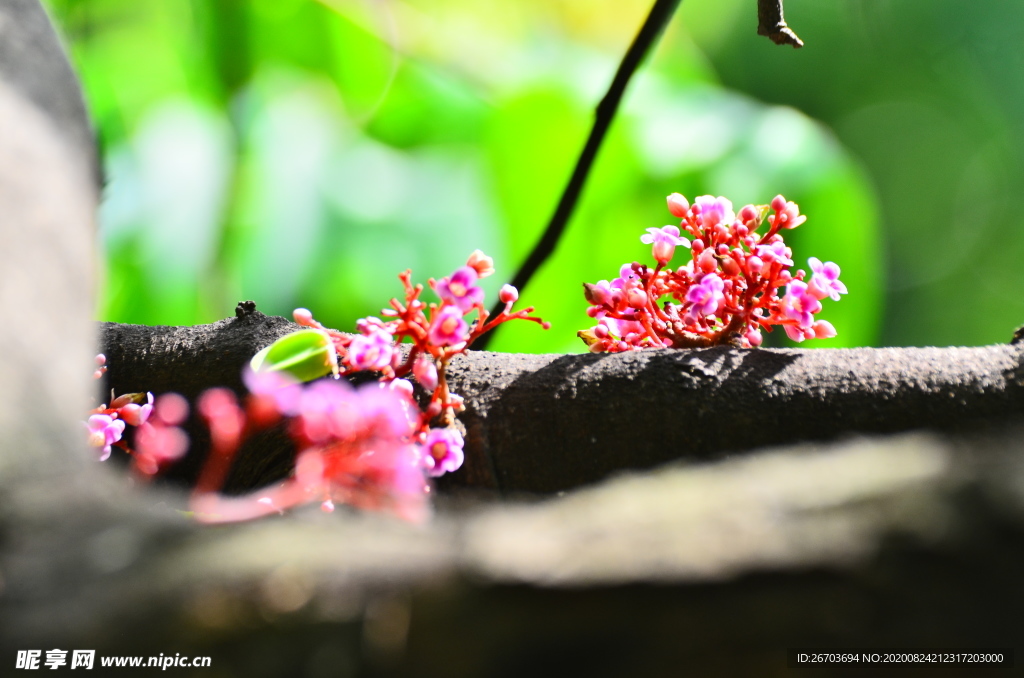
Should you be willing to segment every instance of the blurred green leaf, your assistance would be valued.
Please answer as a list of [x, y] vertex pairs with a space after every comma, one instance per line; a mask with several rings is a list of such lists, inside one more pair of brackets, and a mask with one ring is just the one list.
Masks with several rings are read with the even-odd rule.
[[250, 361], [250, 366], [254, 372], [281, 371], [286, 372], [303, 382], [314, 380], [332, 373], [337, 373], [338, 367], [337, 355], [330, 337], [323, 331], [311, 329], [297, 331], [280, 338], [257, 353]]

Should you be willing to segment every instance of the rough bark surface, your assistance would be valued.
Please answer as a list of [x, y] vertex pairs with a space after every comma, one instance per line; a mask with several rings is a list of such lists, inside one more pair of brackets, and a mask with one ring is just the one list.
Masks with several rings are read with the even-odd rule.
[[[543, 499], [481, 502], [441, 496], [434, 521], [417, 527], [374, 515], [306, 510], [245, 525], [201, 528], [176, 509], [185, 503], [181, 490], [141, 486], [82, 447], [80, 422], [90, 390], [92, 218], [98, 193], [92, 148], [79, 94], [39, 4], [5, 0], [0, 7], [0, 301], [6, 322], [0, 327], [0, 664], [11, 673], [18, 650], [96, 649], [98, 665], [104, 656], [210, 656], [211, 668], [172, 670], [182, 676], [513, 676], [556, 672], [562, 675], [835, 675], [827, 667], [798, 673], [785, 667], [787, 646], [1012, 648], [1023, 635], [1020, 564], [1024, 559], [1024, 460], [1021, 429], [1008, 427], [1021, 411], [1020, 347], [854, 351], [704, 351], [603, 356], [501, 356], [473, 353], [453, 367], [454, 387], [469, 397], [470, 462], [462, 477], [474, 487], [547, 492], [583, 485], [620, 470], [680, 459], [688, 463], [631, 473]], [[117, 390], [177, 390], [191, 396], [210, 384], [238, 386], [238, 369], [253, 351], [291, 327], [286, 321], [252, 315], [199, 328], [102, 328]], [[765, 443], [859, 431], [887, 432], [910, 428], [940, 431], [751, 451]], [[900, 675], [935, 675], [930, 667], [901, 669]], [[249, 484], [271, 473], [256, 466]]]
[[[453, 390], [466, 398], [467, 411], [459, 417], [467, 430], [467, 460], [464, 469], [446, 481], [445, 487], [477, 487], [507, 493], [560, 491], [595, 482], [621, 470], [650, 468], [673, 460], [706, 461], [765, 446], [813, 440], [828, 440], [859, 433], [888, 433], [921, 429], [955, 432], [1024, 417], [1024, 344], [981, 347], [795, 350], [718, 348], [597, 355], [529, 355], [471, 352], [451, 362], [450, 380]], [[254, 311], [237, 318], [197, 327], [154, 327], [102, 324], [102, 346], [111, 364], [110, 385], [117, 392], [174, 390], [193, 398], [203, 389], [222, 384], [240, 390], [240, 369], [256, 351], [298, 326]], [[291, 451], [280, 438], [249, 449], [237, 465], [234, 488], [259, 486], [287, 474]], [[176, 472], [179, 478], [193, 478], [203, 451], [197, 448], [195, 457]], [[202, 443], [203, 430], [193, 428], [193, 437]]]

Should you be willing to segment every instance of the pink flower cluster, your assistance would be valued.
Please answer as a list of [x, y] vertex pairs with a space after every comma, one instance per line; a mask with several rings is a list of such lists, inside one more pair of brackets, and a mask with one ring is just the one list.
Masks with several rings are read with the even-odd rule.
[[[212, 451], [196, 487], [193, 504], [199, 519], [214, 522], [249, 519], [315, 500], [326, 510], [333, 510], [336, 501], [372, 510], [389, 510], [407, 519], [420, 520], [428, 513], [429, 479], [459, 469], [464, 461], [464, 440], [455, 425], [455, 414], [463, 409], [462, 398], [449, 391], [445, 375], [449, 360], [466, 350], [478, 336], [512, 319], [527, 319], [548, 328], [549, 324], [529, 315], [533, 308], [512, 312], [519, 293], [508, 284], [498, 294], [506, 309], [490, 319], [478, 281], [494, 272], [492, 260], [478, 250], [449, 277], [428, 281], [441, 303], [421, 302], [422, 285], [412, 285], [410, 270], [399, 275], [405, 291], [403, 300], [393, 299], [381, 318], [369, 317], [357, 321], [358, 335], [345, 334], [322, 326], [307, 309], [295, 309], [296, 323], [323, 332], [331, 341], [330, 363], [337, 367], [336, 378], [368, 370], [380, 373], [379, 381], [355, 389], [342, 379], [319, 380], [303, 387], [283, 371], [246, 372], [244, 378], [250, 393], [243, 408], [228, 389], [215, 389], [202, 395], [197, 407], [211, 430]], [[288, 432], [298, 447], [294, 474], [286, 481], [248, 497], [229, 498], [219, 495], [235, 452], [247, 433], [282, 420], [288, 420]], [[429, 396], [422, 409], [416, 404], [414, 385], [406, 377], [414, 378]], [[410, 342], [407, 353], [398, 348], [403, 340]]]
[[[132, 457], [134, 468], [145, 476], [155, 475], [160, 469], [182, 457], [187, 450], [188, 438], [178, 426], [188, 415], [188, 402], [176, 394], [166, 394], [155, 400], [152, 393], [130, 393], [114, 398], [109, 406], [103, 404], [93, 410], [85, 424], [89, 444], [99, 449], [99, 460], [104, 461], [110, 457], [113, 445], [121, 448]], [[124, 438], [127, 426], [135, 427], [133, 446], [129, 446]], [[101, 366], [106, 363], [101, 353], [97, 358], [97, 364]], [[103, 372], [97, 371], [97, 377], [107, 370], [103, 366]]]
[[[678, 192], [667, 197], [669, 213], [681, 220], [680, 224], [648, 229], [641, 242], [652, 245], [655, 268], [637, 263], [623, 265], [616, 280], [584, 285], [589, 314], [599, 324], [578, 333], [592, 352], [613, 352], [668, 347], [699, 347], [730, 343], [751, 348], [762, 344], [762, 332], [780, 325], [793, 341], [836, 336], [836, 331], [828, 321], [814, 319], [826, 297], [836, 300], [848, 290], [839, 279], [840, 269], [835, 263], [809, 258], [810, 281], [805, 270], [790, 271], [794, 263], [791, 249], [786, 246], [780, 231], [799, 227], [806, 219], [796, 204], [777, 195], [768, 206], [746, 205], [736, 214], [730, 201], [722, 197], [700, 196], [691, 204]], [[668, 266], [678, 247], [690, 248], [690, 261], [675, 269]], [[764, 234], [757, 233], [767, 223]]]
[[[463, 399], [449, 390], [445, 376], [449, 361], [484, 333], [509, 320], [524, 319], [549, 327], [548, 323], [529, 315], [533, 308], [512, 312], [519, 291], [507, 284], [498, 293], [505, 310], [490, 319], [478, 281], [494, 272], [492, 260], [478, 250], [452, 276], [428, 281], [441, 303], [421, 302], [422, 285], [412, 286], [410, 270], [399, 275], [405, 290], [404, 300], [392, 299], [380, 318], [370, 317], [357, 321], [358, 334], [346, 334], [321, 326], [307, 309], [296, 309], [293, 316], [299, 325], [317, 330], [329, 339], [323, 368], [336, 377], [302, 385], [271, 361], [262, 363], [259, 373], [248, 369], [243, 376], [249, 393], [242, 405], [233, 391], [217, 387], [201, 394], [195, 406], [210, 430], [211, 446], [191, 500], [197, 518], [210, 523], [250, 519], [316, 500], [328, 511], [339, 502], [366, 509], [387, 510], [417, 521], [428, 514], [429, 478], [460, 469], [464, 459], [464, 439], [455, 426], [455, 414], [463, 409]], [[188, 438], [180, 426], [188, 416], [188, 401], [176, 394], [164, 394], [154, 402], [152, 395], [131, 394], [95, 411], [88, 424], [90, 441], [109, 457], [111, 444], [119, 444], [134, 456], [137, 469], [148, 476], [184, 454]], [[241, 444], [250, 434], [284, 420], [297, 449], [294, 472], [286, 481], [247, 497], [225, 497], [220, 493]], [[355, 388], [339, 377], [365, 371], [381, 373], [378, 382]], [[138, 426], [134, 451], [120, 442], [126, 423]], [[429, 396], [422, 409], [416, 404], [414, 384], [405, 377], [414, 378]], [[276, 344], [287, 360], [309, 347], [300, 341], [301, 347], [289, 354], [290, 344]], [[410, 342], [407, 352], [398, 348], [403, 339]]]
[[[492, 319], [484, 306], [484, 293], [477, 283], [494, 272], [492, 259], [476, 249], [469, 257], [465, 265], [439, 281], [431, 279], [427, 282], [440, 299], [440, 303], [427, 303], [419, 299], [424, 287], [411, 284], [411, 270], [398, 275], [405, 289], [404, 300], [392, 299], [389, 308], [382, 311], [382, 318], [368, 317], [357, 321], [358, 334], [350, 335], [326, 328], [315, 320], [307, 309], [295, 309], [294, 319], [300, 325], [325, 332], [332, 341], [342, 376], [366, 370], [380, 372], [383, 383], [412, 377], [432, 396], [420, 415], [419, 436], [427, 435], [430, 423], [435, 420], [443, 427], [451, 427], [456, 413], [462, 410], [462, 399], [448, 390], [445, 374], [448, 363], [455, 356], [466, 351], [477, 338], [504, 322], [520, 319], [536, 322], [546, 329], [551, 325], [532, 315], [533, 306], [512, 313], [512, 307], [518, 299], [518, 291], [510, 285], [504, 285], [498, 295], [506, 308]], [[433, 476], [455, 470], [462, 464], [448, 460], [431, 465], [427, 459], [428, 470]], [[404, 356], [397, 346], [404, 341], [409, 342], [409, 350]]]
[[[211, 430], [211, 453], [196, 486], [192, 504], [198, 519], [205, 522], [228, 522], [251, 519], [317, 500], [325, 511], [332, 511], [336, 501], [369, 510], [387, 510], [412, 521], [427, 517], [429, 489], [426, 477], [434, 462], [424, 462], [424, 447], [418, 443], [419, 411], [411, 395], [412, 386], [403, 380], [353, 387], [345, 380], [322, 380], [303, 386], [282, 372], [247, 372], [243, 376], [250, 393], [242, 407], [229, 389], [210, 389], [200, 397], [197, 408]], [[244, 497], [224, 497], [218, 493], [242, 440], [251, 432], [274, 424], [283, 419], [287, 421], [288, 430], [297, 447], [295, 471], [287, 480]], [[452, 454], [461, 457], [462, 439], [452, 430]]]

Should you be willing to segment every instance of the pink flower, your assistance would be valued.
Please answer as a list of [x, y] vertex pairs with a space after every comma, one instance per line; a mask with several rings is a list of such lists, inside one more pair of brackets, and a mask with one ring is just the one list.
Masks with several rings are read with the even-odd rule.
[[189, 410], [189, 405], [187, 400], [182, 396], [176, 393], [165, 393], [156, 399], [153, 414], [159, 422], [169, 426], [177, 426], [184, 422], [188, 416]]
[[783, 325], [784, 329], [788, 337], [792, 340], [799, 343], [807, 339], [811, 339], [815, 338], [815, 334], [813, 330], [809, 328], [805, 328], [795, 327], [791, 325]]
[[717, 197], [706, 195], [695, 198], [694, 206], [699, 208], [699, 213], [702, 218], [702, 225], [705, 230], [710, 229], [716, 225], [721, 224], [727, 226], [731, 224], [735, 219], [735, 215], [731, 201], [723, 197]]
[[[392, 358], [394, 337], [381, 327], [368, 324], [363, 324], [364, 333], [356, 336], [347, 347], [347, 360], [352, 367], [357, 370], [382, 370], [390, 365]], [[378, 320], [374, 318], [365, 320]]]
[[219, 451], [235, 449], [239, 443], [246, 424], [246, 418], [242, 410], [239, 406], [234, 392], [228, 388], [218, 387], [206, 390], [199, 397], [196, 404], [197, 410], [209, 427], [213, 448]]
[[484, 294], [482, 289], [475, 285], [478, 278], [478, 272], [472, 266], [464, 266], [456, 270], [451, 276], [443, 278], [436, 285], [436, 292], [441, 299], [453, 304], [464, 312], [468, 311], [477, 304], [482, 303]]
[[617, 338], [621, 338], [631, 334], [638, 334], [644, 331], [643, 325], [639, 322], [605, 317], [600, 322], [596, 329], [602, 334], [611, 335]]
[[840, 267], [832, 262], [822, 263], [819, 259], [811, 257], [808, 261], [813, 273], [809, 286], [811, 293], [818, 299], [829, 297], [836, 301], [840, 300], [840, 295], [848, 293], [846, 285], [839, 280]]
[[430, 357], [422, 356], [416, 360], [413, 366], [413, 373], [416, 379], [426, 391], [432, 392], [437, 388], [438, 382], [438, 375], [435, 363]]
[[[810, 328], [813, 321], [813, 314], [818, 312], [823, 308], [820, 302], [810, 291], [807, 284], [801, 281], [795, 280], [788, 284], [786, 296], [782, 299], [784, 315], [798, 321], [800, 328]], [[791, 336], [787, 325], [787, 333]]]
[[724, 281], [715, 272], [703, 276], [699, 283], [689, 288], [685, 300], [692, 305], [688, 313], [692, 317], [699, 315], [709, 315], [714, 314], [723, 298]]
[[[616, 293], [611, 283], [606, 280], [602, 280], [594, 284], [584, 283], [585, 297], [590, 304], [597, 306], [607, 306], [613, 309], [621, 297], [621, 292]], [[615, 295], [618, 294], [618, 299]]]
[[165, 465], [184, 456], [188, 448], [189, 439], [186, 433], [178, 427], [188, 417], [189, 407], [188, 401], [182, 396], [176, 393], [165, 393], [156, 399], [149, 421], [139, 427], [135, 436], [135, 451], [134, 462], [137, 469], [147, 475], [154, 475]]
[[164, 425], [159, 419], [152, 423], [147, 423], [139, 427], [135, 437], [135, 464], [139, 471], [147, 475], [155, 475], [163, 465], [183, 457], [188, 448], [188, 437], [183, 430], [175, 426]]
[[121, 438], [125, 428], [125, 422], [104, 414], [95, 414], [90, 416], [86, 425], [88, 433], [88, 443], [94, 447], [102, 448], [99, 460], [104, 461], [110, 456], [112, 444], [118, 442]]
[[302, 387], [289, 373], [279, 370], [271, 370], [263, 372], [255, 372], [247, 365], [243, 371], [242, 379], [247, 389], [261, 404], [265, 403], [274, 409], [278, 414], [293, 415], [298, 411], [299, 400], [302, 392]]
[[438, 477], [447, 472], [452, 472], [460, 468], [464, 460], [464, 442], [460, 432], [450, 428], [435, 428], [430, 430], [423, 445], [424, 452], [423, 461], [427, 474], [433, 477]]
[[631, 264], [625, 264], [620, 267], [620, 276], [609, 284], [612, 289], [620, 289], [627, 288], [631, 282], [638, 281], [638, 277]]
[[[276, 491], [271, 491], [273, 506], [285, 508], [310, 501], [325, 501], [340, 502], [371, 510], [389, 509], [406, 518], [417, 520], [425, 516], [428, 487], [425, 478], [420, 449], [388, 426], [374, 426], [374, 419], [367, 419], [353, 435], [302, 450], [297, 457], [295, 476]], [[386, 396], [392, 392], [370, 385], [359, 390], [361, 400], [375, 393]]]
[[756, 254], [764, 263], [769, 264], [777, 262], [785, 266], [792, 266], [794, 263], [791, 257], [792, 253], [791, 249], [787, 247], [783, 241], [778, 240], [766, 245], [760, 245], [756, 247]]
[[428, 333], [428, 339], [434, 346], [453, 346], [465, 342], [468, 338], [468, 327], [459, 308], [452, 306], [446, 306], [436, 315]]
[[134, 426], [139, 426], [147, 421], [153, 409], [153, 397], [152, 393], [147, 392], [147, 402], [141, 405], [134, 403], [130, 403], [118, 409], [118, 416], [127, 424]]
[[673, 257], [676, 245], [689, 247], [690, 243], [686, 239], [679, 237], [680, 231], [676, 226], [668, 225], [660, 228], [652, 227], [647, 229], [648, 234], [640, 236], [641, 242], [647, 244], [653, 244], [653, 258], [663, 265], [667, 264]]
[[405, 439], [414, 433], [419, 423], [419, 409], [408, 392], [395, 386], [399, 379], [387, 384], [380, 383], [363, 385], [355, 392], [360, 401], [360, 407], [363, 425], [368, 430], [378, 434], [382, 432], [397, 439]]
[[362, 414], [353, 389], [348, 383], [342, 380], [319, 380], [302, 389], [291, 426], [293, 434], [309, 444], [320, 444], [336, 438], [342, 438], [356, 435], [355, 430], [362, 425]]

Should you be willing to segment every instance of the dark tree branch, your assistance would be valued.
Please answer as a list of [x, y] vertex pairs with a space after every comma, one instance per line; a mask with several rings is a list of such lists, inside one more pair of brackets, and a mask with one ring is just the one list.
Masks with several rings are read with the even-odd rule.
[[[594, 482], [621, 470], [649, 468], [672, 460], [707, 460], [768, 445], [827, 439], [854, 433], [887, 433], [917, 429], [959, 432], [983, 422], [1003, 422], [1024, 416], [1024, 344], [1009, 344], [974, 348], [748, 349], [727, 348], [646, 351], [622, 354], [526, 355], [471, 352], [452, 361], [448, 376], [453, 390], [466, 398], [467, 411], [459, 417], [467, 429], [467, 462], [448, 483], [508, 492], [554, 492]], [[288, 321], [256, 313], [204, 326], [176, 328], [102, 324], [102, 342], [110, 364], [110, 384], [117, 392], [174, 390], [194, 398], [203, 388], [226, 385], [239, 389], [238, 371], [258, 349], [297, 327]], [[236, 476], [239, 487], [264, 484], [289, 471], [289, 450], [270, 445], [243, 455]], [[199, 462], [194, 456], [181, 477], [188, 480]]]
[[[624, 56], [608, 90], [596, 108], [593, 126], [567, 185], [543, 234], [513, 278], [511, 284], [522, 291], [542, 265], [553, 253], [572, 216], [604, 138], [615, 116], [623, 95], [632, 77], [671, 19], [681, 0], [657, 0], [639, 32]], [[777, 44], [789, 44], [796, 48], [802, 47], [804, 43], [786, 24], [783, 18], [783, 0], [758, 0], [758, 34], [767, 36]], [[492, 332], [478, 339], [477, 350], [485, 350], [496, 333]], [[497, 301], [491, 311], [492, 316], [500, 313], [504, 305]]]
[[776, 44], [788, 44], [796, 48], [802, 47], [804, 43], [786, 23], [783, 16], [783, 0], [758, 0], [758, 34], [769, 37]]
[[[517, 289], [523, 290], [536, 272], [553, 252], [574, 211], [602, 142], [614, 118], [623, 95], [632, 77], [669, 22], [681, 0], [657, 0], [639, 32], [623, 58], [608, 90], [596, 108], [593, 126], [567, 185], [543, 234], [511, 281]], [[491, 332], [477, 341], [477, 349], [485, 350], [495, 332]], [[491, 312], [492, 316], [501, 312], [505, 304], [497, 302]]]

